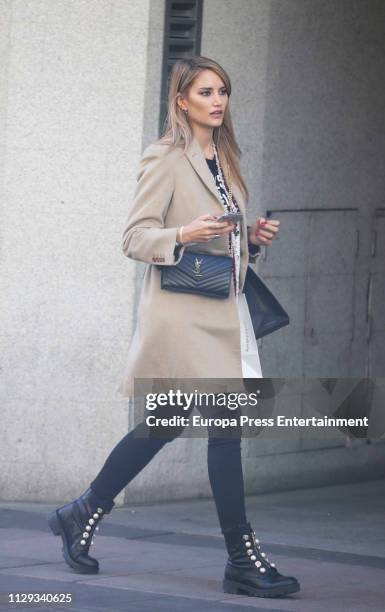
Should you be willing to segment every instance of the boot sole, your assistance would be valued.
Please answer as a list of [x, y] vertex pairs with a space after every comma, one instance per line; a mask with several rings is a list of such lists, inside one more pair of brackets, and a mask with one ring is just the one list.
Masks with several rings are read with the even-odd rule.
[[267, 598], [272, 597], [277, 597], [300, 591], [300, 585], [296, 584], [288, 585], [283, 587], [278, 586], [270, 589], [259, 589], [237, 582], [225, 579], [223, 581], [223, 591], [227, 593], [239, 595], [244, 595]]
[[72, 559], [68, 553], [66, 540], [65, 536], [60, 520], [57, 515], [55, 511], [49, 515], [48, 520], [48, 524], [51, 530], [55, 536], [61, 536], [63, 543], [63, 556], [68, 565], [77, 573], [88, 574], [94, 574], [98, 573], [99, 569], [98, 567], [92, 568], [78, 563]]

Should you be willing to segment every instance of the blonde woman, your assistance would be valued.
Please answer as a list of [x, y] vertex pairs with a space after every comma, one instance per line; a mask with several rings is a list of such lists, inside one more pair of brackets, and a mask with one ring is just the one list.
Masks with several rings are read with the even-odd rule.
[[[130, 206], [122, 240], [122, 250], [127, 257], [148, 264], [145, 270], [138, 310], [137, 323], [128, 354], [127, 367], [118, 389], [123, 396], [132, 398], [134, 378], [182, 379], [187, 378], [256, 378], [262, 376], [256, 341], [245, 343], [251, 324], [246, 301], [242, 290], [248, 263], [257, 260], [261, 245], [271, 245], [279, 229], [279, 221], [261, 218], [248, 225], [245, 217], [248, 192], [240, 171], [240, 150], [235, 139], [229, 108], [231, 85], [228, 75], [218, 63], [206, 57], [198, 56], [176, 62], [171, 73], [166, 131], [161, 138], [147, 147], [142, 154], [134, 197]], [[224, 592], [273, 597], [299, 591], [297, 578], [282, 575], [264, 553], [246, 516], [241, 453], [241, 433], [227, 437], [211, 426], [208, 431], [208, 474], [228, 555], [223, 584]], [[151, 436], [142, 421], [117, 444], [88, 488], [79, 498], [53, 512], [48, 519], [52, 531], [63, 538], [63, 554], [66, 561], [76, 572], [95, 573], [99, 568], [98, 561], [89, 555], [90, 543], [100, 521], [114, 506], [113, 499], [148, 463], [165, 444], [180, 435], [183, 427], [170, 428], [168, 437]], [[215, 255], [232, 255], [231, 294], [225, 300], [189, 293], [177, 293], [160, 288], [160, 266], [176, 266], [188, 250]], [[217, 221], [225, 213], [241, 214], [236, 221]]]

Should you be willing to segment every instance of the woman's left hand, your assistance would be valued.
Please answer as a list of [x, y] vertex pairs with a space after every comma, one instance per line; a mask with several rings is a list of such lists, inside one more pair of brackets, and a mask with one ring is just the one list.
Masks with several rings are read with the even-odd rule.
[[260, 217], [253, 225], [248, 228], [248, 242], [254, 245], [271, 245], [273, 240], [275, 239], [278, 233], [280, 221], [272, 219], [265, 219], [264, 217]]

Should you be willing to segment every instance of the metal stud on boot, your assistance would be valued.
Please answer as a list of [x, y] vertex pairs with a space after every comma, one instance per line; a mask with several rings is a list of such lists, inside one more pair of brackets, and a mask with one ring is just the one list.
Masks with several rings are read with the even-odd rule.
[[250, 523], [223, 532], [229, 556], [225, 570], [223, 582], [223, 589], [225, 593], [242, 594], [260, 597], [276, 597], [300, 591], [299, 581], [294, 577], [281, 575], [277, 570], [274, 563], [270, 562], [266, 554], [261, 551], [260, 543], [250, 525]]
[[63, 543], [63, 556], [67, 564], [78, 573], [87, 573], [91, 574], [99, 572], [99, 562], [88, 554], [90, 546], [93, 542], [94, 533], [98, 528], [98, 524], [102, 519], [104, 515], [109, 513], [115, 504], [111, 502], [107, 505], [104, 501], [102, 504], [90, 487], [78, 499], [57, 509], [48, 516], [48, 523], [54, 535], [61, 535]]

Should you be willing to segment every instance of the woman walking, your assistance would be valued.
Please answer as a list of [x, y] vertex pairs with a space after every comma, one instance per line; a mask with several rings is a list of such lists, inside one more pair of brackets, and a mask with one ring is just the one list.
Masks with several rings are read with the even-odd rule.
[[[137, 312], [137, 324], [130, 347], [126, 369], [118, 390], [125, 397], [134, 397], [134, 378], [180, 379], [237, 379], [262, 377], [257, 346], [252, 330], [247, 303], [242, 292], [248, 263], [254, 262], [259, 255], [261, 245], [271, 245], [278, 231], [279, 221], [259, 219], [249, 226], [246, 221], [246, 203], [249, 195], [239, 167], [240, 150], [235, 139], [228, 103], [231, 92], [231, 83], [225, 70], [216, 62], [206, 57], [198, 56], [176, 62], [171, 73], [166, 130], [162, 138], [148, 146], [142, 154], [135, 192], [123, 234], [122, 246], [125, 256], [147, 263]], [[281, 575], [263, 551], [246, 514], [241, 454], [241, 429], [237, 429], [234, 435], [224, 436], [219, 428], [209, 427], [207, 461], [209, 478], [221, 528], [228, 554], [223, 583], [224, 592], [273, 597], [299, 591], [297, 578]], [[153, 436], [143, 420], [117, 444], [88, 488], [79, 498], [59, 508], [49, 516], [49, 524], [54, 534], [62, 537], [64, 559], [76, 572], [97, 573], [99, 562], [88, 554], [99, 521], [114, 507], [113, 499], [151, 460], [165, 444], [180, 435], [182, 428], [171, 428], [165, 437]], [[222, 300], [197, 293], [169, 291], [161, 288], [161, 266], [173, 269], [188, 252], [231, 257], [231, 282], [229, 296]], [[226, 213], [231, 215], [229, 220], [217, 220]]]

